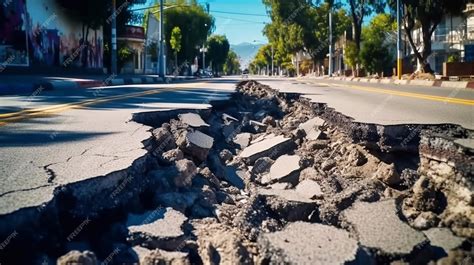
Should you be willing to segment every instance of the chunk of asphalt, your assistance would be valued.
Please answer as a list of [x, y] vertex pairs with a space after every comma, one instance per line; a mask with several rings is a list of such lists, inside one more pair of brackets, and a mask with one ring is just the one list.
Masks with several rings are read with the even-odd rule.
[[277, 157], [282, 154], [286, 153], [288, 148], [287, 148], [291, 143], [291, 139], [282, 135], [276, 136], [268, 138], [256, 143], [249, 146], [242, 151], [238, 156], [247, 160], [251, 163], [255, 162], [258, 158], [265, 157]]
[[178, 146], [183, 150], [183, 152], [195, 158], [200, 161], [206, 160], [208, 154], [214, 143], [214, 138], [211, 137], [199, 131], [194, 131], [190, 132], [184, 132], [186, 133], [178, 138], [177, 142]]
[[311, 199], [321, 198], [325, 195], [324, 194], [321, 189], [321, 187], [316, 181], [308, 179], [301, 181], [295, 188], [296, 192], [300, 194], [306, 198]]
[[319, 127], [324, 125], [325, 121], [318, 117], [316, 117], [311, 119], [306, 122], [299, 125], [298, 128], [302, 129], [305, 131], [306, 135], [306, 139], [311, 140], [315, 140], [319, 138], [321, 134], [321, 132], [319, 129]]
[[427, 237], [430, 241], [431, 246], [441, 247], [447, 252], [454, 249], [459, 248], [465, 241], [465, 239], [454, 235], [449, 228], [432, 228], [423, 232]]
[[234, 166], [226, 166], [222, 164], [219, 158], [216, 154], [211, 154], [209, 157], [210, 167], [218, 178], [223, 179], [230, 183], [232, 185], [239, 189], [244, 189], [245, 187], [244, 176], [245, 178], [245, 173]]
[[428, 241], [424, 234], [412, 228], [398, 217], [397, 212], [396, 204], [395, 200], [384, 200], [372, 203], [362, 202], [357, 202], [350, 208], [344, 211], [344, 215], [346, 219], [353, 227], [357, 235], [362, 246], [380, 251], [385, 255], [398, 257], [411, 254], [414, 250], [425, 245]]
[[188, 253], [180, 252], [175, 251], [171, 252], [159, 249], [151, 250], [139, 246], [135, 246], [130, 250], [132, 257], [133, 255], [138, 262], [139, 260], [139, 264], [167, 264], [186, 265], [190, 264], [188, 256]]
[[179, 118], [181, 122], [190, 126], [191, 127], [196, 128], [205, 127], [209, 127], [209, 124], [206, 123], [201, 117], [201, 116], [195, 113], [187, 113], [183, 114], [179, 114]]
[[302, 196], [294, 190], [272, 189], [258, 189], [258, 196], [262, 198], [267, 207], [281, 218], [288, 221], [306, 221], [311, 220], [317, 216], [318, 206], [315, 202]]
[[298, 176], [294, 174], [301, 168], [299, 164], [301, 158], [297, 155], [282, 155], [277, 159], [271, 167], [268, 176], [262, 179], [262, 184], [265, 184], [279, 182], [287, 182], [294, 183], [296, 177]]
[[355, 260], [358, 249], [358, 244], [356, 240], [352, 239], [347, 231], [330, 226], [321, 224], [302, 222], [295, 222], [290, 224], [281, 231], [270, 233], [265, 233], [258, 239], [258, 244], [263, 252], [264, 257], [268, 259], [270, 264], [345, 264]]
[[183, 224], [187, 221], [187, 218], [181, 213], [171, 208], [160, 208], [140, 215], [130, 214], [127, 220], [127, 226], [129, 230], [129, 236], [128, 241], [133, 245], [140, 245], [150, 249], [157, 248], [173, 251], [184, 241], [184, 233], [182, 229]]
[[241, 149], [248, 147], [250, 143], [252, 136], [252, 134], [250, 133], [241, 133], [239, 134], [238, 134], [233, 138], [233, 142], [238, 145], [239, 145]]

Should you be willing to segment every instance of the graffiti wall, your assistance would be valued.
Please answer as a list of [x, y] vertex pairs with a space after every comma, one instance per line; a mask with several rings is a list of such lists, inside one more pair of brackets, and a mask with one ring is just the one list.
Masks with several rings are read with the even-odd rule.
[[[103, 34], [102, 30], [90, 30], [88, 36], [87, 40], [84, 39], [83, 26], [80, 21], [72, 21], [62, 13], [54, 0], [6, 0], [11, 2], [7, 5], [4, 4], [0, 14], [4, 13], [0, 21], [0, 63], [9, 64], [17, 64], [39, 66], [74, 67], [97, 68], [102, 68], [103, 64]], [[16, 61], [10, 63], [8, 59], [11, 54], [15, 54]]]
[[13, 65], [19, 65], [28, 66], [27, 36], [26, 32], [27, 28], [26, 10], [25, 0], [4, 0], [0, 6], [0, 64]]

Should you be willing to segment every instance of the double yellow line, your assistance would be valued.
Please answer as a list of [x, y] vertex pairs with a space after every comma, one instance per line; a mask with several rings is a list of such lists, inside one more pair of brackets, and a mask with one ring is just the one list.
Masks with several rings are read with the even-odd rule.
[[376, 88], [372, 88], [354, 85], [338, 84], [320, 83], [318, 84], [323, 84], [329, 86], [334, 86], [345, 87], [358, 90], [377, 93], [388, 94], [398, 96], [414, 98], [441, 102], [446, 103], [450, 103], [463, 105], [474, 106], [474, 100], [465, 99], [450, 97], [445, 97], [423, 94], [408, 92], [390, 90], [386, 89]]
[[200, 84], [194, 84], [177, 87], [169, 88], [164, 88], [149, 90], [142, 92], [132, 93], [113, 96], [96, 98], [78, 102], [68, 103], [33, 109], [29, 109], [12, 113], [0, 114], [0, 126], [3, 126], [9, 123], [21, 120], [38, 117], [46, 116], [61, 112], [66, 110], [73, 109], [77, 109], [88, 106], [113, 101], [144, 96], [167, 92], [179, 89], [182, 90], [191, 88], [196, 86]]

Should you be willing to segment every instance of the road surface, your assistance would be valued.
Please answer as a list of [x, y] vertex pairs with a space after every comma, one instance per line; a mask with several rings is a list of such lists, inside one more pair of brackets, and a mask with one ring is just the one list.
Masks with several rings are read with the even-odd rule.
[[[132, 113], [181, 108], [210, 108], [209, 101], [215, 99], [226, 99], [234, 89], [240, 77], [164, 85], [139, 85], [75, 90], [71, 91], [39, 91], [31, 95], [0, 97], [0, 215], [11, 213], [21, 208], [38, 206], [51, 200], [54, 189], [61, 185], [108, 174], [129, 167], [133, 161], [145, 154], [142, 141], [150, 137], [149, 127], [130, 121]], [[387, 125], [392, 124], [430, 124], [449, 123], [458, 124], [470, 129], [474, 129], [474, 90], [336, 82], [332, 81], [311, 79], [282, 79], [254, 77], [258, 80], [284, 92], [298, 92], [316, 102], [322, 102], [357, 121]]]

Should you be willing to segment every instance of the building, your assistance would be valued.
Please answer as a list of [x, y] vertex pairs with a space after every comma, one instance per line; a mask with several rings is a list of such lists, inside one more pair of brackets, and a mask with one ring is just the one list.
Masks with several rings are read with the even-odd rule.
[[[466, 8], [461, 16], [453, 16], [449, 15], [444, 17], [436, 29], [432, 36], [432, 54], [429, 56], [428, 61], [435, 72], [441, 74], [443, 69], [443, 63], [447, 62], [450, 56], [457, 57], [462, 61], [469, 62], [474, 62], [474, 4], [468, 4]], [[422, 48], [422, 37], [421, 28], [413, 31], [413, 39], [419, 50]], [[414, 55], [410, 48], [408, 54]]]
[[62, 12], [55, 0], [10, 0], [3, 2], [0, 6], [0, 63], [3, 69], [10, 67], [33, 69], [65, 69], [77, 67], [84, 69], [103, 71], [103, 32], [101, 28], [95, 30], [91, 29], [84, 35], [82, 22], [72, 20]]
[[119, 34], [117, 40], [123, 43], [125, 47], [129, 49], [133, 56], [122, 66], [121, 73], [126, 74], [140, 74], [144, 73], [145, 61], [145, 40], [146, 40], [144, 28], [143, 27], [126, 25], [125, 32]]

